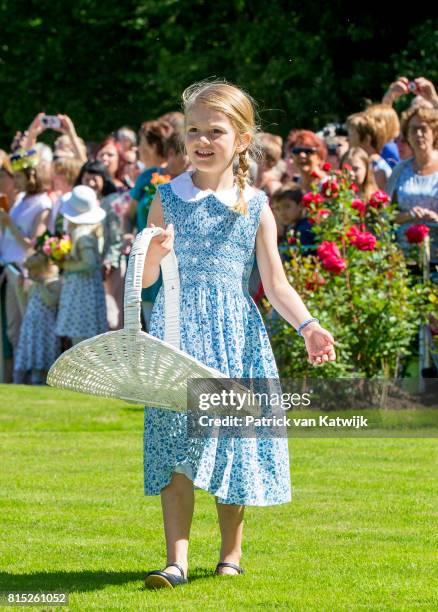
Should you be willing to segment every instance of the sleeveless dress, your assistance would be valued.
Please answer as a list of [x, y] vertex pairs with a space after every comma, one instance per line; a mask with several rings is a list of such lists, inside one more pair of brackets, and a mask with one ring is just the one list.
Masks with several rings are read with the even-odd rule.
[[[266, 194], [247, 187], [245, 193], [250, 215], [246, 217], [229, 208], [237, 199], [236, 188], [215, 192], [197, 189], [192, 182], [190, 173], [186, 172], [166, 184], [159, 186], [165, 224], [173, 223], [175, 234], [174, 249], [178, 262], [180, 281], [180, 348], [204, 363], [231, 377], [248, 378], [278, 378], [278, 370], [262, 317], [249, 293], [248, 284], [255, 256], [255, 240], [262, 209], [267, 199]], [[174, 471], [185, 474], [198, 489], [203, 489], [215, 495], [220, 503], [265, 506], [291, 502], [291, 485], [287, 438], [223, 438], [219, 437], [187, 438], [187, 414], [159, 408], [144, 407], [144, 495], [157, 495], [170, 481]], [[164, 340], [164, 288], [161, 286], [151, 314], [150, 334]], [[195, 195], [188, 199], [183, 194]]]
[[22, 370], [30, 370], [35, 369], [48, 370], [61, 353], [60, 339], [55, 333], [55, 329], [57, 309], [57, 305], [48, 305], [44, 302], [38, 289], [38, 284], [36, 283], [33, 289], [27, 305], [24, 317], [22, 322], [19, 341], [16, 352], [14, 365], [15, 369]]
[[95, 269], [88, 271], [65, 271], [63, 275], [63, 282], [55, 330], [58, 336], [90, 338], [108, 331], [108, 325], [104, 287], [101, 269], [101, 255], [97, 237], [86, 233], [88, 229], [81, 227], [84, 233], [83, 235], [78, 234], [77, 240], [84, 244], [92, 246], [96, 255], [96, 264]]

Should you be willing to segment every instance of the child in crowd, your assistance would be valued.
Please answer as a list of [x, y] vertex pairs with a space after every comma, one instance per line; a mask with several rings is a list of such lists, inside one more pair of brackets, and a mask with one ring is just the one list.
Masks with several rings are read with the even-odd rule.
[[122, 194], [118, 193], [110, 177], [107, 167], [98, 161], [88, 161], [82, 168], [78, 178], [77, 184], [85, 185], [93, 189], [102, 208], [106, 214], [102, 223], [104, 240], [103, 245], [102, 261], [107, 314], [109, 329], [114, 330], [120, 329], [123, 325], [123, 301], [124, 279], [126, 271], [126, 260], [123, 254], [124, 246], [124, 235], [128, 228], [129, 201], [130, 197], [127, 192]]
[[60, 292], [60, 284], [58, 268], [42, 251], [38, 251], [25, 261], [24, 265], [29, 272], [29, 279], [33, 282], [30, 288], [27, 305], [21, 327], [19, 341], [16, 351], [14, 367], [14, 383], [25, 383], [30, 372], [30, 384], [44, 384], [47, 372], [61, 352], [60, 338], [55, 334], [56, 315]]
[[367, 203], [370, 197], [378, 188], [377, 183], [376, 183], [370, 157], [366, 151], [360, 147], [351, 147], [342, 157], [340, 162], [341, 168], [346, 164], [350, 165], [352, 169], [352, 174], [354, 181], [359, 188], [358, 197], [363, 199]]
[[[277, 225], [279, 233], [278, 237], [280, 254], [282, 251], [282, 247], [289, 247], [291, 243], [296, 242], [298, 237], [302, 246], [307, 247], [312, 247], [315, 243], [315, 237], [312, 231], [312, 223], [307, 217], [307, 212], [304, 206], [301, 205], [303, 194], [302, 190], [297, 186], [292, 184], [277, 191], [274, 195], [271, 202], [271, 206]], [[282, 255], [283, 260], [285, 255]]]
[[101, 267], [102, 263], [101, 256], [103, 249], [103, 232], [101, 224], [106, 215], [105, 211], [100, 207], [94, 190], [84, 185], [74, 187], [73, 191], [62, 199], [60, 212], [69, 222], [68, 231], [72, 239], [72, 250], [70, 258], [58, 264], [64, 271], [62, 288], [56, 327], [56, 333], [60, 336], [65, 336], [72, 339], [72, 343], [76, 344], [85, 339], [108, 331], [105, 297]]

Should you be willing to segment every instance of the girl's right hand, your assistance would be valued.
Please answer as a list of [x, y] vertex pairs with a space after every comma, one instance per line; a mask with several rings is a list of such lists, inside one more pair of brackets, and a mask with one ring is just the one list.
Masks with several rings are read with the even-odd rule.
[[[154, 236], [150, 242], [147, 254], [153, 260], [158, 263], [167, 255], [172, 251], [174, 243], [174, 229], [173, 224], [168, 224], [161, 234]], [[152, 222], [147, 226], [152, 228], [156, 227]]]

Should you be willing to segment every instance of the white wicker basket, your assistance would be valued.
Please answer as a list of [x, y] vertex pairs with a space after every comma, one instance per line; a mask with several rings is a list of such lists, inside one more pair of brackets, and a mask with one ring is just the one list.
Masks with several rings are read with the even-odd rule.
[[[210, 368], [180, 349], [180, 329], [179, 314], [180, 286], [177, 259], [173, 249], [161, 262], [164, 289], [165, 311], [165, 341], [142, 331], [140, 317], [142, 280], [145, 256], [152, 238], [162, 232], [162, 228], [145, 228], [137, 235], [131, 250], [125, 282], [124, 305], [124, 329], [105, 333], [82, 341], [62, 354], [51, 367], [47, 377], [47, 384], [55, 387], [68, 389], [98, 396], [118, 398], [128, 402], [180, 411], [187, 410], [187, 378], [213, 378], [230, 379], [215, 368]], [[202, 392], [207, 392], [208, 387], [203, 383]], [[217, 391], [217, 387], [213, 384], [210, 391]]]

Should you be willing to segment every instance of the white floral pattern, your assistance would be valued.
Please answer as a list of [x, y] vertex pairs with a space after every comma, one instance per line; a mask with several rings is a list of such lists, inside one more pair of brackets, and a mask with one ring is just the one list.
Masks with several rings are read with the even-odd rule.
[[[266, 194], [258, 192], [248, 201], [249, 215], [245, 217], [229, 208], [212, 193], [195, 201], [185, 201], [172, 191], [172, 182], [159, 187], [166, 225], [172, 222], [175, 232], [174, 250], [178, 260], [181, 284], [180, 311], [182, 350], [231, 377], [250, 378], [278, 378], [278, 370], [262, 317], [249, 293], [248, 283], [255, 256], [255, 239]], [[220, 503], [265, 506], [290, 502], [291, 494], [288, 442], [287, 438], [187, 438], [187, 413], [144, 407], [144, 491], [146, 495], [157, 495], [169, 482], [175, 470], [186, 474], [197, 488], [204, 489], [215, 495]], [[151, 314], [150, 334], [164, 339], [164, 291], [161, 287]]]

